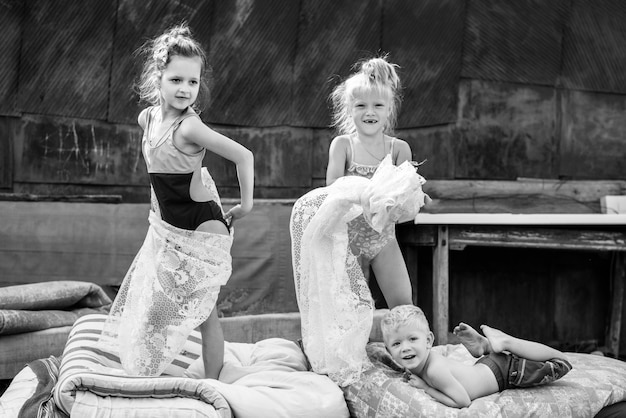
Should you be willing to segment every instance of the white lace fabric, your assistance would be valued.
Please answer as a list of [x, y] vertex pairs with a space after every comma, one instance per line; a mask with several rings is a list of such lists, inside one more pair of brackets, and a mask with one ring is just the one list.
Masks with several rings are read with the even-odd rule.
[[301, 315], [304, 349], [315, 372], [328, 375], [339, 386], [346, 386], [359, 380], [361, 373], [371, 367], [365, 350], [373, 322], [374, 303], [358, 259], [359, 255], [372, 259], [394, 236], [395, 222], [412, 220], [423, 205], [425, 196], [421, 186], [426, 182], [408, 161], [396, 167], [387, 156], [371, 179], [354, 176], [342, 177], [330, 186], [315, 189], [298, 199], [294, 205], [290, 221], [293, 266], [297, 300]]
[[205, 321], [215, 306], [221, 286], [226, 284], [231, 275], [232, 267], [231, 248], [234, 235], [226, 235], [180, 229], [170, 225], [160, 219], [156, 211], [151, 210], [149, 216], [149, 228], [143, 244], [131, 265], [120, 288], [104, 326], [100, 342], [119, 354], [123, 368], [129, 375], [156, 376], [161, 374], [183, 347], [191, 331]]

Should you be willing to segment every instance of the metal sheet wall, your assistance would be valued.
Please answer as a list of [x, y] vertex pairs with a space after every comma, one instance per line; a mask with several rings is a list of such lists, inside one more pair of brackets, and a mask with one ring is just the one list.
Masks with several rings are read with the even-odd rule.
[[573, 0], [569, 20], [564, 32], [562, 81], [564, 87], [570, 89], [612, 93], [626, 93], [626, 47], [626, 2], [619, 0]]
[[22, 27], [22, 44], [19, 71], [18, 111], [27, 113], [65, 116], [107, 120], [107, 103], [109, 92], [109, 77], [116, 7], [117, 2], [113, 0], [86, 0], [79, 2], [69, 2], [61, 0], [39, 1], [27, 1], [26, 11]]

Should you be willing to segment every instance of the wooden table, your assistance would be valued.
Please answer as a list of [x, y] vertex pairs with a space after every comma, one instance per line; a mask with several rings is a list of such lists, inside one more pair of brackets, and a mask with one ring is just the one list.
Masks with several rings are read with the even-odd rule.
[[447, 344], [450, 327], [449, 320], [449, 249], [461, 250], [467, 246], [486, 246], [575, 250], [610, 251], [616, 252], [615, 262], [612, 268], [613, 287], [610, 323], [607, 332], [605, 345], [615, 355], [619, 354], [620, 331], [626, 281], [626, 214], [520, 214], [498, 213], [420, 213], [415, 219], [416, 227], [411, 227], [408, 234], [404, 231], [403, 240], [410, 245], [434, 245], [433, 258], [433, 330], [438, 344]]

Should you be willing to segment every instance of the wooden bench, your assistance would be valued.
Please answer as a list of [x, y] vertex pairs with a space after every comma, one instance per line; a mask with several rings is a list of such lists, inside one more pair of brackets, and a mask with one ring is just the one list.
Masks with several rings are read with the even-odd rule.
[[416, 254], [410, 247], [428, 246], [433, 248], [433, 273], [432, 277], [433, 295], [433, 329], [438, 344], [447, 343], [450, 329], [449, 312], [449, 250], [461, 250], [469, 246], [527, 248], [566, 250], [606, 251], [615, 253], [612, 269], [612, 298], [609, 322], [605, 336], [607, 349], [615, 355], [619, 354], [619, 346], [626, 272], [626, 214], [602, 214], [600, 201], [604, 195], [626, 195], [626, 181], [566, 181], [525, 179], [517, 181], [429, 181], [424, 188], [435, 201], [416, 217], [415, 225], [403, 224], [398, 229], [398, 238], [402, 245], [408, 247], [407, 264], [413, 277], [417, 277]]

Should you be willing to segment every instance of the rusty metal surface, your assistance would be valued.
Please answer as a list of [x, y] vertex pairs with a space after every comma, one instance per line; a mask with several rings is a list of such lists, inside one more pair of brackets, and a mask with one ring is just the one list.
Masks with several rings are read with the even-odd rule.
[[293, 59], [296, 44], [299, 3], [291, 0], [255, 0], [235, 2], [226, 1], [216, 2], [212, 24], [211, 43], [209, 49], [209, 60], [214, 71], [214, 83], [212, 91], [213, 102], [205, 117], [207, 121], [221, 124], [251, 126], [272, 126], [289, 124], [291, 117], [291, 94], [294, 81], [293, 74]]
[[86, 0], [79, 2], [68, 2], [60, 0], [43, 1], [30, 1], [26, 4], [22, 27], [23, 32], [19, 74], [18, 110], [22, 112], [88, 118], [106, 119], [113, 29], [115, 24], [115, 6], [117, 2], [113, 0]]
[[626, 39], [626, 2], [619, 0], [574, 0], [568, 22], [565, 28], [565, 40], [563, 48], [563, 59], [562, 82], [564, 87], [571, 89], [588, 90], [600, 92], [621, 93], [626, 93]]
[[346, 1], [324, 0], [302, 0], [298, 37], [298, 52], [295, 58], [294, 75], [295, 81], [293, 99], [293, 123], [297, 126], [304, 126], [320, 128], [328, 127], [331, 122], [330, 112], [327, 99], [333, 88], [350, 74], [352, 65], [358, 60], [374, 56], [380, 47], [382, 0], [354, 0]]
[[385, 1], [383, 16], [382, 50], [390, 54], [390, 60], [400, 65], [400, 75], [404, 90], [404, 98], [398, 121], [398, 128], [409, 128], [450, 123], [456, 121], [458, 89], [462, 60], [463, 24], [464, 2], [453, 0], [430, 0], [417, 2], [412, 0]]
[[463, 48], [463, 77], [490, 80], [547, 85], [555, 85], [558, 80], [561, 58], [562, 30], [565, 17], [571, 0], [554, 0], [548, 1], [526, 0], [507, 1], [495, 0], [466, 0], [467, 12], [465, 26], [465, 38]]

